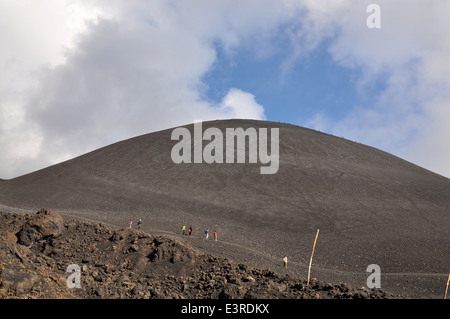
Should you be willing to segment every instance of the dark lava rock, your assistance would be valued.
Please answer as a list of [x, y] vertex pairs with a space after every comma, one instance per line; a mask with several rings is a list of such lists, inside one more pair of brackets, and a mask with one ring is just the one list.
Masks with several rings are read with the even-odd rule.
[[[26, 215], [0, 213], [0, 298], [62, 298], [153, 299], [177, 298], [192, 299], [220, 298], [229, 299], [268, 299], [281, 298], [290, 299], [305, 298], [309, 299], [318, 298], [403, 298], [380, 290], [355, 289], [346, 284], [334, 284], [313, 280], [307, 288], [305, 279], [294, 278], [268, 270], [257, 269], [247, 264], [237, 263], [225, 258], [216, 257], [196, 250], [189, 241], [181, 241], [162, 236], [156, 236], [132, 229], [112, 229], [100, 224], [93, 224], [74, 220], [66, 222], [56, 213], [46, 210], [42, 210], [36, 214]], [[68, 287], [68, 266], [77, 265], [80, 272], [80, 288]], [[31, 248], [24, 246], [39, 242]]]
[[61, 235], [64, 228], [64, 221], [62, 217], [58, 214], [47, 209], [42, 209], [38, 212], [25, 223], [17, 234], [18, 241], [20, 244], [28, 246], [37, 241], [53, 237], [57, 237]]
[[0, 277], [1, 279], [1, 286], [5, 291], [12, 290], [16, 295], [20, 295], [29, 292], [33, 285], [37, 282], [39, 278], [36, 274], [23, 272], [21, 271], [17, 271], [7, 268], [1, 269]]

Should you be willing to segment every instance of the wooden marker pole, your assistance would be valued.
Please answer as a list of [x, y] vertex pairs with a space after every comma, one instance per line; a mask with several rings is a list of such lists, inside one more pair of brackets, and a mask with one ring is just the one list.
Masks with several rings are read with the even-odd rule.
[[449, 277], [448, 278], [445, 292], [444, 297], [445, 300], [447, 296], [447, 293], [450, 281], [450, 274], [449, 272]]
[[316, 243], [319, 233], [319, 229], [318, 228], [316, 235], [313, 247], [311, 256], [309, 265], [308, 274], [307, 283], [307, 287], [309, 287], [310, 275], [311, 268], [312, 262], [313, 257]]

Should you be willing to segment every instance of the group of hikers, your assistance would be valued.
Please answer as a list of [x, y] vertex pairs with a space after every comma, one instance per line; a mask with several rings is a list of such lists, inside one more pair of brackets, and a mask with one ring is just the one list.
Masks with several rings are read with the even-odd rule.
[[[139, 219], [138, 224], [138, 229], [140, 229], [142, 224], [142, 219]], [[132, 227], [133, 221], [131, 218], [129, 222], [129, 226], [130, 230]]]
[[[188, 234], [186, 234], [186, 227], [184, 224], [182, 227], [182, 234], [191, 236], [192, 234], [193, 229], [192, 226], [189, 226], [188, 230]], [[287, 256], [284, 256], [283, 260], [283, 264], [284, 268], [287, 268]], [[205, 231], [205, 239], [208, 239], [209, 237], [209, 231], [207, 228]], [[142, 224], [142, 219], [139, 219], [138, 224], [138, 229], [140, 229]], [[132, 227], [133, 221], [131, 218], [129, 222], [129, 226], [130, 230]], [[214, 240], [217, 241], [217, 231], [214, 231]]]
[[[182, 233], [183, 235], [187, 235], [186, 232], [186, 227], [184, 224], [182, 227]], [[191, 236], [192, 234], [193, 229], [191, 225], [188, 229], [188, 235]], [[208, 239], [209, 237], [209, 231], [207, 228], [205, 231], [205, 239]], [[217, 231], [214, 231], [214, 240], [217, 241]]]
[[[184, 224], [182, 227], [182, 233], [183, 235], [187, 235], [186, 232], [186, 227]], [[193, 229], [191, 225], [188, 229], [188, 235], [191, 236], [192, 234]], [[137, 223], [138, 227], [136, 228], [140, 229], [142, 224], [142, 219], [139, 219], [138, 224]], [[208, 239], [209, 235], [209, 230], [207, 229], [206, 228], [205, 233], [206, 239]], [[130, 218], [129, 224], [129, 228], [131, 229], [133, 224], [133, 220], [131, 219]], [[214, 231], [214, 239], [216, 242], [218, 237], [217, 235], [217, 231]]]

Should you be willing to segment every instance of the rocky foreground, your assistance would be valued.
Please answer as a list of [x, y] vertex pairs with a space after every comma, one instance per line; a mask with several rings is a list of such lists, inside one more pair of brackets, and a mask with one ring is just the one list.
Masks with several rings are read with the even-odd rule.
[[[375, 298], [403, 298], [377, 289], [360, 288], [356, 290], [345, 283], [333, 284], [312, 280], [307, 288], [306, 281], [275, 273], [269, 269], [263, 270], [205, 254], [193, 248], [188, 241], [184, 242], [161, 236], [156, 236], [132, 229], [113, 229], [100, 224], [92, 224], [76, 220], [64, 221], [60, 215], [47, 209], [43, 209], [35, 214], [18, 214], [0, 213], [0, 298], [158, 298], [187, 298], [191, 299], [212, 298], [249, 298], [253, 299], [262, 298], [268, 299], [279, 298], [342, 298]], [[67, 284], [76, 285], [76, 274], [80, 274], [79, 288], [69, 288]], [[68, 273], [69, 265], [75, 265], [79, 272]]]

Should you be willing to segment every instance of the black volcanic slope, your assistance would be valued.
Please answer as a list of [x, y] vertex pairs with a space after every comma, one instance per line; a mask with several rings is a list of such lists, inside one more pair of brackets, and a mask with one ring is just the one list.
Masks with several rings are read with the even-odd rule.
[[[127, 226], [129, 218], [143, 219], [143, 229], [149, 232], [181, 237], [181, 225], [194, 226], [193, 236], [187, 237], [195, 248], [256, 266], [306, 277], [312, 246], [317, 229], [320, 229], [312, 267], [312, 277], [333, 282], [344, 281], [356, 286], [366, 286], [367, 265], [378, 264], [381, 268], [381, 287], [385, 290], [420, 298], [442, 297], [449, 269], [450, 235], [450, 180], [384, 152], [364, 145], [297, 126], [271, 122], [244, 120], [203, 122], [203, 130], [209, 127], [218, 127], [224, 134], [226, 128], [247, 127], [280, 128], [280, 170], [274, 175], [260, 175], [260, 164], [174, 164], [171, 159], [171, 148], [178, 142], [171, 140], [171, 129], [136, 137], [97, 150], [74, 159], [15, 179], [0, 181], [0, 203], [6, 206], [35, 211], [46, 206], [64, 215], [92, 220], [123, 227]], [[203, 233], [206, 228], [219, 233], [219, 241], [204, 240]], [[290, 257], [288, 270], [282, 268], [283, 255]], [[187, 128], [193, 133], [192, 124]]]

